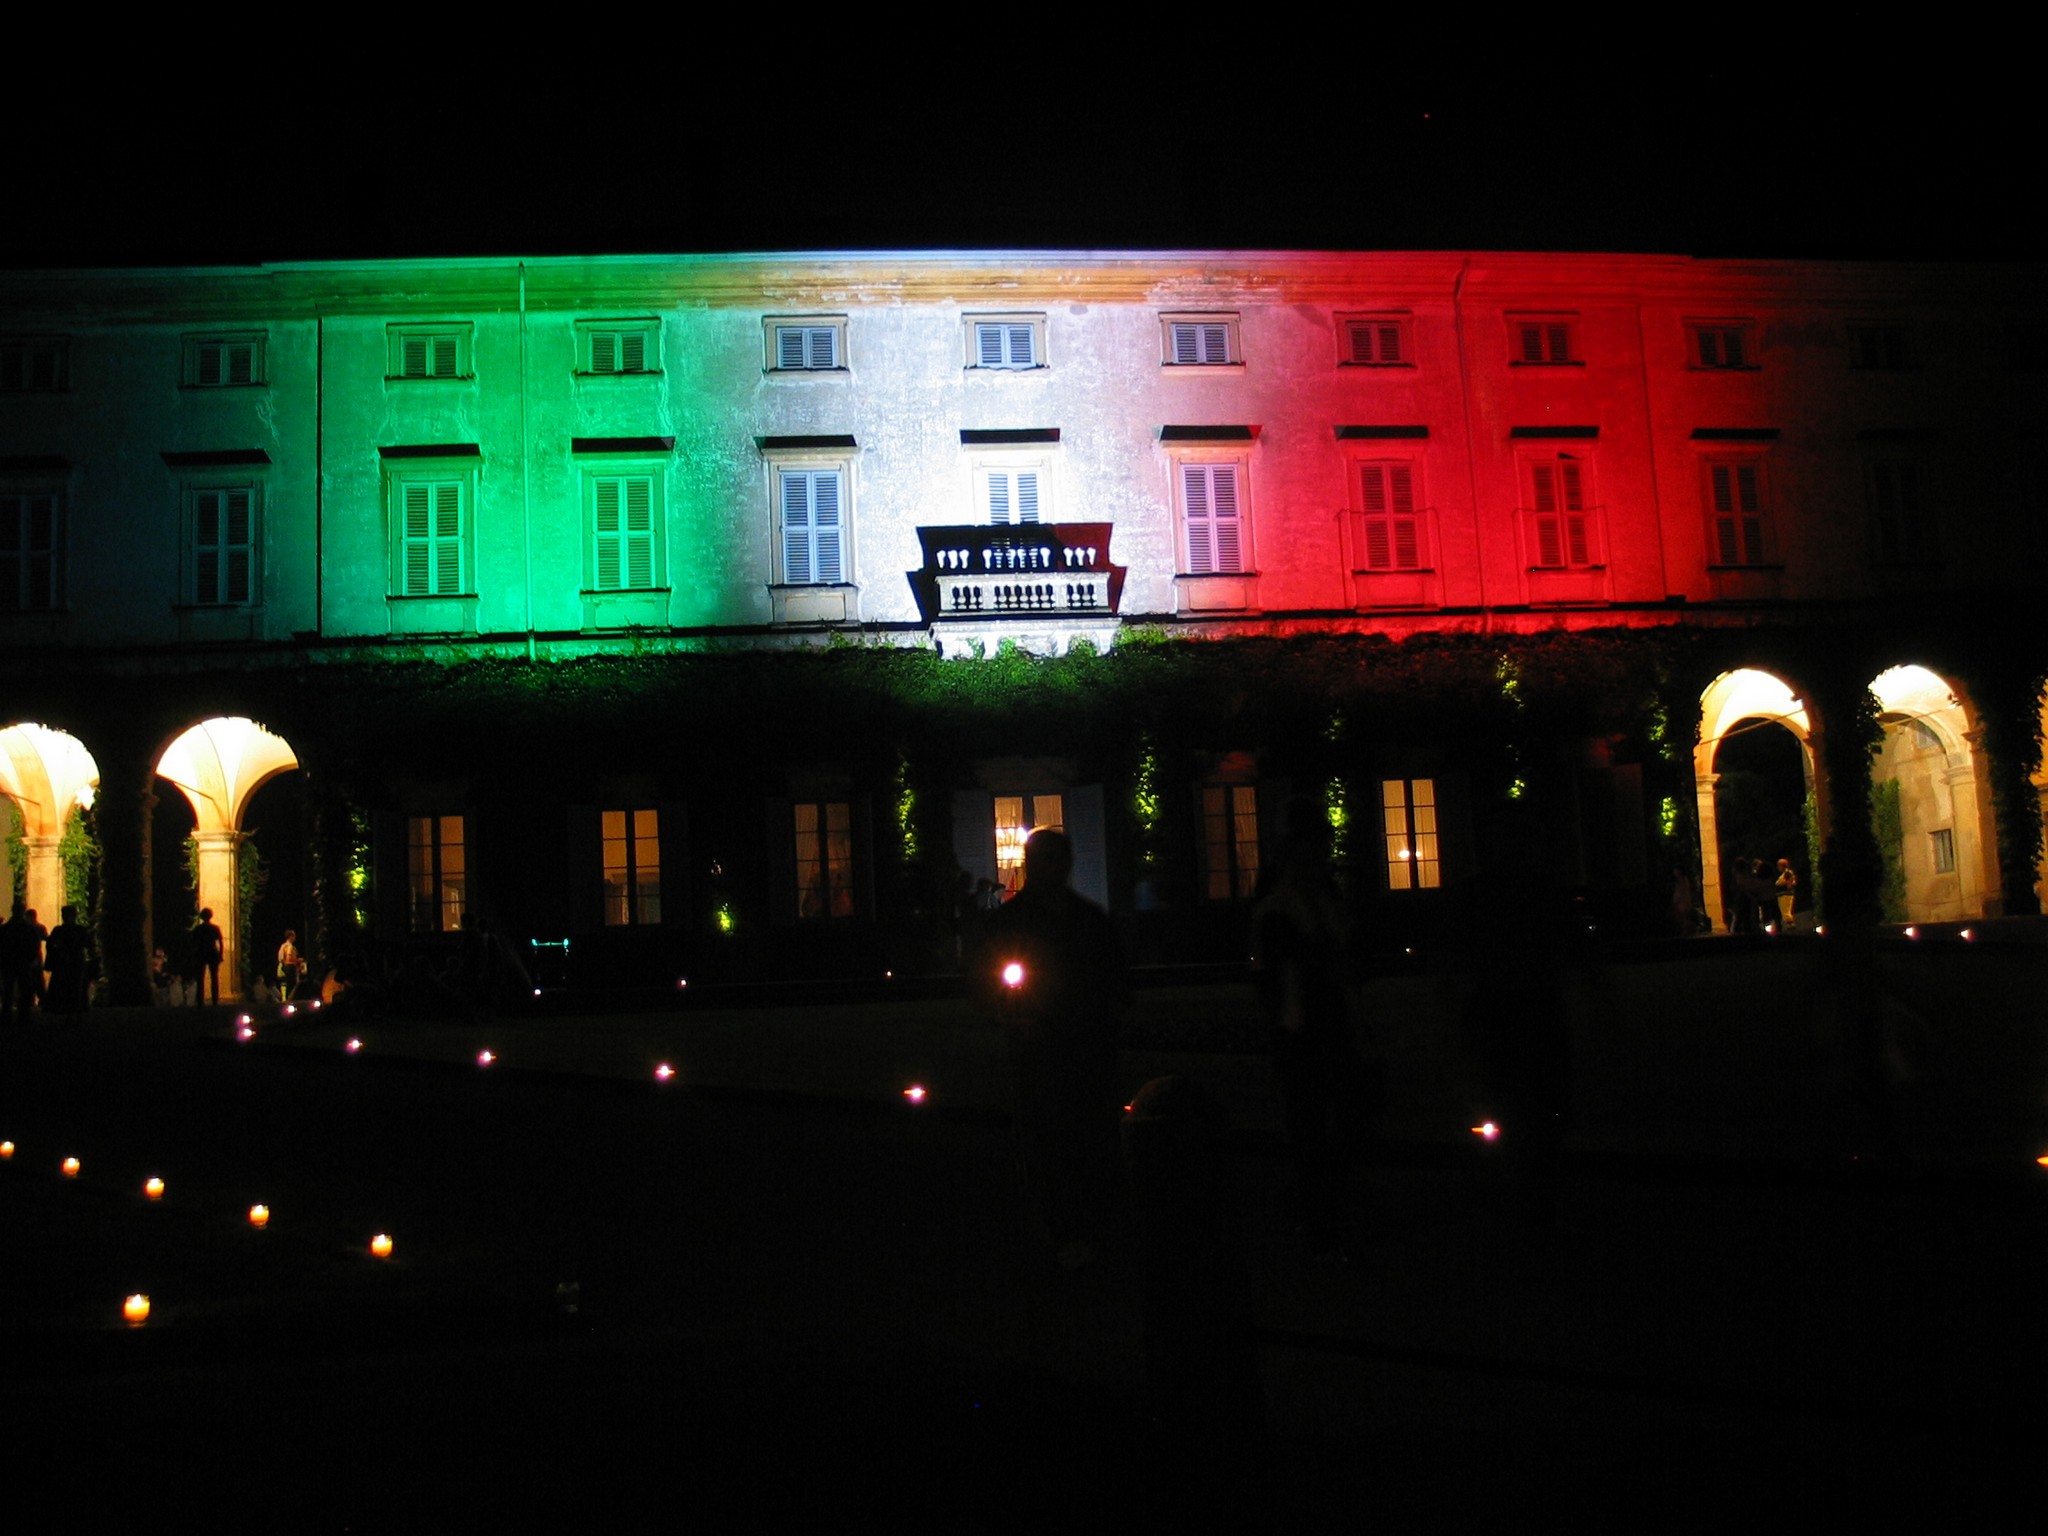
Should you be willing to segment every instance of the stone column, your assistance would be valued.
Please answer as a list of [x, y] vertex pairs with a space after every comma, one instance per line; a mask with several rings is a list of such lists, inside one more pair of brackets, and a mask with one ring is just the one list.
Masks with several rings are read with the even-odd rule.
[[54, 835], [25, 835], [23, 840], [26, 856], [26, 907], [37, 914], [38, 921], [47, 929], [57, 927], [65, 897], [65, 881], [60, 849], [61, 838]]
[[1722, 886], [1716, 793], [1719, 775], [1711, 772], [1702, 774], [1695, 770], [1697, 824], [1701, 859], [1701, 900], [1710, 919], [1713, 933], [1724, 934], [1728, 932]]
[[153, 939], [150, 893], [151, 827], [156, 798], [150, 788], [152, 771], [145, 761], [126, 762], [105, 752], [97, 758], [102, 775], [94, 803], [95, 822], [102, 850], [100, 906], [98, 924], [103, 966], [108, 982], [107, 1002], [136, 1007], [151, 1002], [149, 971]]
[[215, 924], [221, 929], [225, 941], [221, 977], [222, 1000], [239, 1000], [243, 994], [239, 933], [240, 924], [239, 901], [238, 852], [246, 834], [238, 830], [200, 831], [194, 834], [198, 849], [199, 879], [198, 899], [201, 909], [211, 908]]

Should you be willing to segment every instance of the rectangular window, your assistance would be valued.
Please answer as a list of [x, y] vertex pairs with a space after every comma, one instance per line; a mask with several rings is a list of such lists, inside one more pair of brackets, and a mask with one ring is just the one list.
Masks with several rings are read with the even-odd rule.
[[1857, 322], [1848, 327], [1851, 367], [1861, 371], [1896, 371], [1912, 368], [1914, 359], [1909, 328], [1897, 323]]
[[1219, 784], [1200, 785], [1203, 889], [1205, 899], [1218, 901], [1251, 897], [1256, 886], [1259, 872], [1257, 792], [1253, 784]]
[[1932, 831], [1930, 835], [1933, 869], [1936, 874], [1950, 874], [1956, 872], [1956, 861], [1953, 830], [1945, 828]]
[[846, 472], [842, 467], [814, 468], [780, 466], [775, 470], [781, 581], [787, 585], [836, 584], [846, 581], [845, 540], [847, 525]]
[[1044, 464], [1015, 464], [1011, 465], [985, 465], [975, 470], [977, 507], [991, 524], [1035, 524], [1049, 517], [1049, 479]]
[[662, 530], [660, 480], [655, 473], [593, 474], [586, 476], [590, 542], [590, 590], [643, 590], [657, 588], [662, 582], [660, 535]]
[[971, 316], [967, 322], [969, 369], [1028, 370], [1045, 366], [1044, 332], [1045, 324], [1043, 315]]
[[591, 375], [645, 374], [659, 371], [659, 321], [652, 319], [625, 321], [578, 322], [578, 372]]
[[183, 383], [189, 387], [218, 388], [254, 385], [264, 383], [264, 338], [260, 332], [234, 335], [189, 336], [184, 339]]
[[773, 319], [766, 321], [769, 370], [773, 372], [813, 372], [836, 371], [844, 368], [846, 321], [842, 318], [804, 318], [791, 320]]
[[0, 340], [0, 394], [57, 393], [68, 389], [68, 341], [63, 338], [22, 338]]
[[661, 881], [658, 812], [652, 809], [638, 810], [605, 810], [600, 813], [603, 866], [603, 921], [610, 926], [652, 925], [661, 922]]
[[1880, 563], [1910, 563], [1928, 560], [1933, 555], [1934, 541], [1923, 500], [1923, 478], [1919, 464], [1911, 461], [1881, 461], [1869, 464], [1867, 481], [1872, 515], [1875, 556]]
[[1164, 362], [1169, 367], [1207, 367], [1232, 365], [1241, 361], [1238, 345], [1238, 319], [1231, 315], [1163, 317], [1165, 351]]
[[1388, 889], [1392, 891], [1435, 889], [1442, 883], [1435, 786], [1431, 779], [1381, 781]]
[[1760, 565], [1767, 561], [1766, 486], [1762, 463], [1753, 459], [1710, 460], [1704, 465], [1711, 534], [1710, 561], [1721, 566]]
[[1366, 462], [1358, 465], [1364, 569], [1375, 571], [1413, 571], [1427, 568], [1429, 563], [1416, 488], [1414, 465], [1406, 462]]
[[1246, 570], [1246, 523], [1243, 504], [1242, 464], [1236, 462], [1179, 462], [1175, 468], [1180, 497], [1186, 574], [1197, 575], [1240, 573]]
[[1412, 362], [1409, 334], [1410, 316], [1386, 314], [1339, 316], [1340, 366], [1387, 367], [1407, 365]]
[[805, 803], [793, 805], [796, 909], [801, 920], [820, 921], [849, 918], [854, 915], [852, 832], [850, 805], [846, 802]]
[[1744, 370], [1755, 367], [1755, 349], [1752, 339], [1752, 325], [1743, 321], [1718, 321], [1714, 322], [1693, 322], [1688, 325], [1690, 359], [1692, 366], [1703, 369]]
[[50, 611], [61, 607], [64, 599], [62, 552], [63, 495], [57, 490], [0, 491], [0, 612]]
[[196, 487], [190, 493], [192, 576], [188, 600], [199, 606], [246, 606], [254, 600], [259, 492], [255, 485]]
[[1033, 831], [1043, 828], [1064, 829], [1063, 797], [1057, 794], [993, 796], [996, 851], [997, 881], [1007, 895], [1013, 895], [1022, 887], [1025, 843]]
[[464, 817], [457, 815], [408, 818], [408, 869], [411, 900], [411, 926], [416, 933], [458, 932], [467, 904]]
[[470, 354], [472, 327], [467, 324], [409, 325], [388, 326], [388, 376], [397, 379], [448, 379], [469, 377], [472, 371]]
[[469, 541], [470, 506], [475, 482], [465, 474], [421, 472], [392, 478], [393, 593], [408, 597], [445, 596], [468, 593], [470, 576]]
[[1514, 364], [1551, 366], [1572, 364], [1579, 360], [1575, 343], [1576, 319], [1569, 316], [1509, 317], [1512, 347], [1511, 360]]
[[1587, 469], [1582, 459], [1562, 454], [1550, 459], [1532, 461], [1528, 466], [1530, 497], [1528, 519], [1530, 528], [1532, 563], [1537, 568], [1586, 568], [1596, 561]]

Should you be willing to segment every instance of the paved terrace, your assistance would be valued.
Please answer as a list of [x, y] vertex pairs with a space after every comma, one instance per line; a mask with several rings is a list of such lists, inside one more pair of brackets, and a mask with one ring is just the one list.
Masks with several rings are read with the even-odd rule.
[[[1385, 1148], [1361, 1182], [1360, 1243], [1350, 1264], [1304, 1251], [1291, 1220], [1275, 1099], [1241, 981], [1141, 985], [1124, 1067], [1131, 1086], [1171, 1071], [1200, 1079], [1231, 1114], [1227, 1184], [1257, 1330], [1265, 1435], [1200, 1445], [1162, 1433], [1144, 1397], [1139, 1296], [1131, 1254], [1070, 1276], [1040, 1255], [1014, 1200], [995, 1031], [952, 988], [907, 984], [802, 1000], [679, 992], [669, 1012], [451, 1022], [266, 1017], [239, 1043], [233, 1010], [100, 1012], [78, 1026], [43, 1021], [0, 1039], [0, 1225], [5, 1407], [25, 1488], [46, 1473], [83, 1515], [121, 1497], [242, 1499], [265, 1528], [621, 1527], [694, 1517], [741, 1529], [852, 1515], [970, 1530], [1160, 1519], [1183, 1504], [1255, 1525], [1269, 1512], [1435, 1529], [1476, 1521], [1698, 1524], [1989, 1508], [2037, 1458], [2048, 1196], [2048, 1028], [2039, 1015], [2044, 948], [1947, 936], [1881, 950], [1882, 1062], [1905, 1161], [1873, 1169], [1814, 940], [1679, 945], [1608, 965], [1576, 997], [1577, 1125], [1555, 1222], [1525, 1220], [1512, 1180], [1468, 1128], [1482, 1109], [1434, 979], [1388, 976], [1370, 990], [1391, 1084]], [[119, 1326], [119, 1298], [143, 1288], [157, 1309], [141, 1331]], [[363, 1251], [376, 1230], [399, 1244], [384, 1264]], [[152, 1172], [170, 1186], [159, 1205], [138, 1192]], [[260, 1199], [274, 1214], [260, 1233], [242, 1215]]]

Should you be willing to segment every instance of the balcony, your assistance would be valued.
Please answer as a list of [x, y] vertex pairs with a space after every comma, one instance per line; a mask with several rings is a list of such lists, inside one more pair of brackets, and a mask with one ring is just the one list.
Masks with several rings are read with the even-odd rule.
[[1109, 561], [1112, 524], [1105, 523], [934, 526], [918, 528], [924, 561], [921, 569], [907, 573], [924, 619], [936, 627], [1010, 620], [1093, 620], [1114, 625], [1127, 569]]

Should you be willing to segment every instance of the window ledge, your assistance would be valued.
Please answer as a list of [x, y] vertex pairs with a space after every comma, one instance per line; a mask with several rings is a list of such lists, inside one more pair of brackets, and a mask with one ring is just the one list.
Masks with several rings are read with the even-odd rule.
[[793, 585], [772, 583], [769, 588], [773, 623], [787, 625], [839, 625], [859, 622], [859, 586], [855, 583]]
[[1249, 612], [1258, 610], [1258, 572], [1248, 571], [1234, 573], [1178, 574], [1174, 577], [1177, 612], [1184, 613], [1227, 612]]
[[658, 378], [662, 376], [661, 370], [653, 369], [600, 371], [581, 369], [574, 371], [573, 377], [580, 381], [587, 380], [625, 380]]
[[233, 384], [202, 384], [190, 381], [181, 382], [178, 387], [182, 391], [187, 391], [197, 394], [220, 393], [234, 393], [246, 391], [267, 389], [269, 385], [267, 380], [252, 380], [245, 383]]
[[850, 378], [851, 369], [845, 367], [812, 369], [791, 369], [769, 368], [763, 370], [764, 376], [771, 379], [786, 380], [818, 378]]
[[473, 372], [454, 375], [431, 376], [385, 375], [385, 382], [412, 385], [449, 385], [475, 383], [476, 376]]
[[1338, 364], [1340, 370], [1416, 371], [1418, 365], [1411, 362], [1357, 362], [1346, 360]]
[[450, 595], [391, 595], [387, 597], [390, 631], [394, 634], [471, 634], [476, 632], [476, 617], [479, 599], [475, 594]]
[[665, 628], [669, 626], [670, 587], [661, 586], [643, 588], [585, 589], [579, 593], [584, 631], [613, 631], [640, 628]]
[[1534, 361], [1522, 359], [1511, 359], [1509, 363], [1510, 368], [1542, 369], [1553, 369], [1582, 368], [1587, 365], [1583, 359], [1573, 359], [1554, 361]]
[[1163, 362], [1161, 368], [1163, 375], [1220, 375], [1243, 374], [1246, 370], [1246, 364], [1240, 361], [1225, 363], [1196, 363], [1190, 364]]
[[262, 638], [262, 605], [258, 603], [240, 605], [183, 603], [173, 605], [181, 642], [202, 643], [213, 641], [248, 641]]

